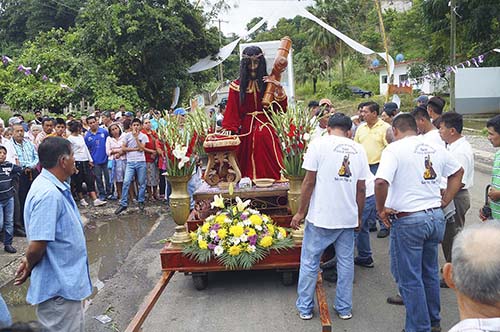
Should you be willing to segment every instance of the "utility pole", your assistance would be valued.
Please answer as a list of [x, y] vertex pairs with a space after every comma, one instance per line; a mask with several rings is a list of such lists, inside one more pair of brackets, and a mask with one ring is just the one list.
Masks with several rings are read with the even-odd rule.
[[[222, 47], [222, 38], [221, 23], [228, 23], [228, 21], [224, 21], [220, 19], [218, 19], [219, 35], [219, 44], [221, 49]], [[219, 65], [219, 75], [221, 86], [224, 84], [223, 71], [223, 66], [221, 62]]]
[[[451, 23], [450, 30], [450, 66], [454, 66], [456, 59], [456, 0], [450, 0], [450, 25]], [[455, 72], [452, 70], [450, 73], [450, 110], [453, 111], [455, 110]]]
[[389, 53], [388, 44], [383, 21], [382, 9], [381, 7], [380, 0], [374, 0], [375, 2], [376, 7], [379, 19], [380, 26], [380, 30], [383, 38], [384, 47], [386, 55], [385, 59], [386, 61], [386, 66], [388, 75], [387, 78], [387, 82], [388, 88], [385, 99], [387, 103], [389, 99], [389, 85], [393, 83], [393, 76], [390, 70], [389, 59]]

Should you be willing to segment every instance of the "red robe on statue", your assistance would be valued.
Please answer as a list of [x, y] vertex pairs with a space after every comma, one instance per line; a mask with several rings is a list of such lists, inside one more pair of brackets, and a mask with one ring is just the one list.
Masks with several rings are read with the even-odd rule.
[[[248, 177], [252, 179], [267, 178], [280, 179], [280, 173], [282, 162], [282, 154], [279, 140], [267, 117], [264, 113], [259, 92], [258, 87], [255, 81], [250, 81], [245, 96], [244, 104], [240, 106], [239, 99], [239, 80], [235, 80], [230, 85], [229, 94], [223, 121], [222, 127], [233, 132], [239, 133], [241, 142], [237, 154], [238, 163], [243, 177]], [[275, 99], [281, 106], [285, 110], [287, 106], [287, 99], [285, 95], [284, 100], [279, 100]]]

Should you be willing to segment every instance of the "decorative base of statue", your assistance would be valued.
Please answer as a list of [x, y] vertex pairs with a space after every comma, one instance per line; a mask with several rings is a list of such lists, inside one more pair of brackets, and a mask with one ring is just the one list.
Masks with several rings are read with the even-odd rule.
[[204, 179], [209, 186], [216, 186], [220, 184], [224, 187], [230, 183], [237, 183], [241, 178], [241, 172], [237, 162], [236, 152], [241, 142], [239, 137], [235, 135], [227, 135], [216, 133], [218, 134], [208, 134], [204, 142], [203, 146], [208, 156], [208, 161]]
[[227, 151], [223, 152], [216, 152], [208, 153], [208, 160], [207, 167], [205, 172], [204, 181], [211, 186], [215, 186], [222, 182], [223, 183], [237, 183], [241, 178], [241, 173], [238, 166], [236, 159], [236, 155], [234, 151]]

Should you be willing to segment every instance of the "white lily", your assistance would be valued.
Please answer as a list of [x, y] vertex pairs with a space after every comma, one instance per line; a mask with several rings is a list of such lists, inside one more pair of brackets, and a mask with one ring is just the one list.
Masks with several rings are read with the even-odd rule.
[[250, 204], [251, 200], [247, 200], [243, 202], [240, 197], [236, 197], [237, 208], [239, 212], [243, 212], [247, 207]]
[[214, 199], [212, 203], [211, 202], [211, 207], [212, 209], [216, 207], [221, 208], [225, 208], [224, 201], [222, 195], [214, 195]]
[[309, 141], [311, 137], [309, 133], [304, 133], [303, 138], [305, 141]]
[[181, 158], [178, 164], [178, 168], [179, 170], [183, 168], [186, 162], [187, 162], [191, 159], [190, 158], [185, 156]]

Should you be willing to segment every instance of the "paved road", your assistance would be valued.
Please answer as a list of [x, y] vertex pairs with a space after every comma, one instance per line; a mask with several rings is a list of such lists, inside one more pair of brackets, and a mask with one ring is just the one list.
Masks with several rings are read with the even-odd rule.
[[[315, 310], [316, 316], [310, 321], [302, 321], [298, 316], [294, 305], [296, 298], [296, 286], [286, 287], [282, 285], [278, 274], [272, 271], [256, 271], [254, 272], [223, 272], [210, 274], [208, 289], [201, 291], [195, 290], [190, 277], [179, 274], [175, 275], [161, 297], [144, 325], [144, 332], [169, 331], [209, 331], [321, 331], [320, 322]], [[371, 238], [374, 250], [375, 268], [371, 269], [356, 267], [355, 274], [353, 320], [343, 321], [333, 316], [333, 331], [372, 332], [400, 331], [404, 326], [404, 307], [386, 304], [386, 297], [395, 293], [395, 285], [389, 272], [388, 239], [377, 239], [373, 232]], [[472, 202], [467, 217], [467, 224], [478, 223], [477, 212], [482, 205], [483, 191], [489, 180], [489, 175], [476, 171], [474, 187], [471, 192]], [[459, 317], [454, 292], [449, 289], [442, 289], [442, 327], [445, 332], [458, 321]], [[335, 284], [324, 282], [331, 312], [335, 291]], [[441, 262], [443, 257], [440, 249]]]

